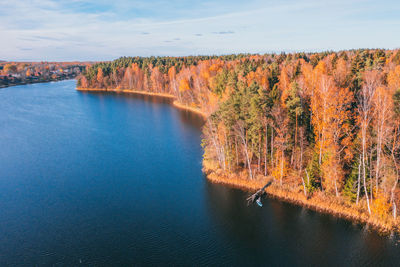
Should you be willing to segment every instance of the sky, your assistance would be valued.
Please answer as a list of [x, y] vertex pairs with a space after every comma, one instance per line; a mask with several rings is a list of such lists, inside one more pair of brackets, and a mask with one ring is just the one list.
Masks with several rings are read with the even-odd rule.
[[280, 0], [248, 0], [244, 1], [228, 0], [147, 0], [142, 1], [134, 0], [0, 0], [0, 60], [19, 61], [87, 61], [110, 60], [123, 56], [175, 56], [198, 55], [216, 55], [236, 53], [269, 53], [338, 50], [358, 48], [384, 48], [391, 49], [400, 47], [400, 0]]

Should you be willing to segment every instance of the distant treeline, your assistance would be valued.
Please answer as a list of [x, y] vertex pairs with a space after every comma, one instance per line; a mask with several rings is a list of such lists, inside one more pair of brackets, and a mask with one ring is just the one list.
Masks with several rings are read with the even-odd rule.
[[4, 87], [14, 85], [30, 83], [52, 81], [73, 78], [79, 75], [90, 63], [72, 62], [0, 62], [0, 87]]
[[204, 56], [192, 57], [125, 57], [109, 62], [98, 63], [86, 69], [79, 79], [78, 86], [85, 88], [106, 88], [139, 90], [172, 94], [181, 103], [201, 110], [208, 116], [204, 132], [205, 160], [215, 162], [223, 172], [242, 173], [245, 169], [249, 180], [262, 176], [272, 176], [282, 187], [301, 192], [310, 197], [316, 194], [321, 194], [339, 199], [345, 203], [355, 203], [371, 214], [383, 218], [390, 216], [397, 218], [397, 207], [400, 203], [400, 190], [398, 184], [400, 172], [400, 50], [362, 49], [336, 52], [251, 55]]

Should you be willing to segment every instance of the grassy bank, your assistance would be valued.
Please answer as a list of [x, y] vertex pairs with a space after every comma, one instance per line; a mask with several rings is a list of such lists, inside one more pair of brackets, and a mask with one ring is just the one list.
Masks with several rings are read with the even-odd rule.
[[[395, 220], [390, 216], [381, 217], [375, 214], [369, 215], [366, 208], [365, 200], [359, 202], [359, 204], [352, 203], [343, 197], [327, 196], [322, 192], [318, 192], [308, 197], [305, 196], [301, 186], [295, 188], [281, 187], [278, 182], [273, 182], [271, 186], [267, 187], [265, 191], [269, 196], [323, 213], [346, 219], [355, 222], [369, 225], [380, 232], [386, 234], [392, 232], [400, 232], [400, 224], [399, 220]], [[222, 171], [216, 164], [207, 160], [203, 160], [203, 170], [210, 181], [230, 186], [251, 192], [253, 192], [263, 187], [272, 178], [260, 175], [250, 180], [246, 171], [235, 173], [230, 173]]]

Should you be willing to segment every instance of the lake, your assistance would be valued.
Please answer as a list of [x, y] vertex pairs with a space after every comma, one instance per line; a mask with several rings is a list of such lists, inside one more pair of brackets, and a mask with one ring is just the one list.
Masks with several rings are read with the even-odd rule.
[[18, 86], [0, 89], [0, 266], [110, 266], [177, 265], [258, 266], [262, 265], [299, 266], [337, 266], [384, 265], [391, 266], [400, 264], [400, 250], [397, 237], [380, 235], [364, 226], [272, 199], [264, 199], [262, 208], [255, 205], [247, 206], [246, 199], [249, 193], [208, 182], [202, 171], [201, 127], [204, 121], [198, 116], [175, 108], [165, 99], [155, 97], [99, 93], [84, 93], [75, 91], [76, 81], [66, 81]]

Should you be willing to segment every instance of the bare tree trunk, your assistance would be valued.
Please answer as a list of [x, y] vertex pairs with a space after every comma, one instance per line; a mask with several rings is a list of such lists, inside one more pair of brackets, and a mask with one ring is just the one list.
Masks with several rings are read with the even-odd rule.
[[339, 195], [338, 191], [336, 177], [334, 182], [335, 186], [336, 197], [339, 197]]
[[395, 197], [394, 192], [395, 194], [395, 189], [396, 189], [399, 177], [399, 171], [398, 164], [397, 164], [394, 152], [394, 148], [393, 147], [392, 153], [392, 157], [395, 165], [396, 173], [396, 178], [393, 186], [391, 190], [391, 202], [393, 206], [393, 215], [395, 219], [397, 215], [397, 213], [395, 201]]
[[254, 178], [253, 177], [253, 173], [252, 172], [250, 158], [248, 152], [248, 147], [246, 135], [245, 130], [243, 126], [240, 122], [237, 122], [237, 131], [244, 147], [244, 152], [247, 163], [247, 167], [248, 165], [250, 179]]
[[[253, 162], [254, 153], [249, 153], [250, 158], [250, 162]], [[254, 151], [254, 142], [251, 142], [251, 150], [249, 151]], [[246, 131], [246, 141], [248, 145], [247, 133]]]
[[301, 176], [301, 172], [300, 170], [299, 174], [301, 178], [303, 187], [304, 194], [307, 198], [306, 188], [305, 183], [303, 176], [302, 174]]
[[307, 184], [309, 187], [310, 183], [310, 180], [309, 175], [307, 169], [305, 169], [305, 171], [307, 178]]
[[372, 170], [372, 153], [370, 153], [369, 166], [369, 168], [370, 172], [369, 170], [370, 186], [370, 199], [372, 205], [373, 202], [373, 187]]
[[249, 171], [250, 180], [251, 178], [252, 180], [253, 176], [251, 166], [249, 158], [247, 146], [247, 142], [245, 141], [244, 140], [245, 152], [246, 158]]
[[304, 134], [302, 129], [301, 133], [300, 148], [300, 161], [299, 165], [300, 163], [299, 169], [302, 170], [303, 166], [303, 157], [304, 143], [304, 139], [303, 141], [304, 136], [303, 136]]
[[235, 144], [236, 158], [236, 165], [239, 166], [239, 160], [238, 149], [237, 138], [235, 135]]
[[215, 148], [216, 152], [220, 167], [223, 168], [224, 171], [226, 167], [225, 164], [225, 155], [223, 147], [220, 144], [218, 140], [218, 136], [217, 138], [214, 133], [214, 129], [209, 119], [208, 122], [208, 123], [210, 131], [211, 139]]
[[282, 187], [283, 181], [281, 180], [283, 180], [284, 164], [284, 153], [282, 150], [281, 155], [281, 163], [280, 178], [280, 184]]
[[262, 140], [261, 135], [261, 130], [259, 133], [258, 151], [258, 162], [257, 171], [260, 172], [261, 166], [261, 142]]
[[[302, 180], [303, 188], [305, 196], [307, 197], [307, 193], [304, 179], [302, 174], [303, 164], [303, 141], [303, 131], [300, 131], [300, 157], [299, 170], [299, 174]], [[307, 178], [308, 177], [308, 173], [305, 174], [307, 174]], [[307, 172], [307, 170], [305, 171]], [[309, 178], [308, 179], [309, 181]]]
[[268, 145], [268, 124], [266, 124], [265, 137], [265, 159], [264, 166], [265, 164], [264, 169], [264, 175], [267, 176], [267, 161]]
[[367, 190], [366, 177], [366, 168], [365, 164], [366, 142], [366, 129], [363, 128], [365, 128], [363, 125], [362, 147], [362, 156], [363, 174], [363, 179], [365, 195], [366, 195], [367, 206], [369, 214], [371, 214], [371, 211], [369, 203], [369, 199]]
[[375, 175], [375, 180], [376, 194], [378, 193], [379, 181], [380, 162], [381, 158], [382, 140], [382, 139], [381, 135], [380, 130], [378, 134], [377, 152], [376, 166]]
[[273, 152], [274, 148], [274, 130], [272, 126], [271, 131], [271, 166], [274, 166], [274, 159], [273, 155], [274, 151]]
[[361, 117], [361, 125], [362, 151], [362, 172], [364, 185], [364, 189], [367, 202], [368, 211], [370, 215], [371, 213], [369, 199], [367, 190], [366, 175], [366, 171], [367, 141], [367, 132], [372, 116], [371, 114], [373, 106], [373, 100], [376, 90], [379, 86], [381, 82], [381, 78], [378, 72], [373, 70], [374, 71], [365, 71], [363, 79], [364, 79], [364, 83], [358, 95], [358, 110]]
[[320, 138], [319, 151], [319, 164], [321, 167], [322, 161], [322, 137]]
[[[225, 138], [226, 141], [227, 139], [227, 147], [230, 154], [231, 149], [230, 140], [227, 136], [226, 130], [225, 132], [224, 130], [225, 134], [224, 132]], [[225, 161], [229, 162], [228, 163], [228, 170], [231, 171], [231, 160], [226, 160], [226, 158], [225, 156]]]
[[360, 157], [358, 169], [358, 180], [357, 195], [356, 203], [357, 205], [359, 201], [360, 189], [360, 185], [361, 169], [361, 154]]
[[296, 111], [296, 116], [295, 129], [295, 133], [294, 148], [292, 152], [291, 160], [291, 164], [293, 167], [294, 162], [295, 154], [297, 151], [297, 140], [298, 124], [298, 115]]

